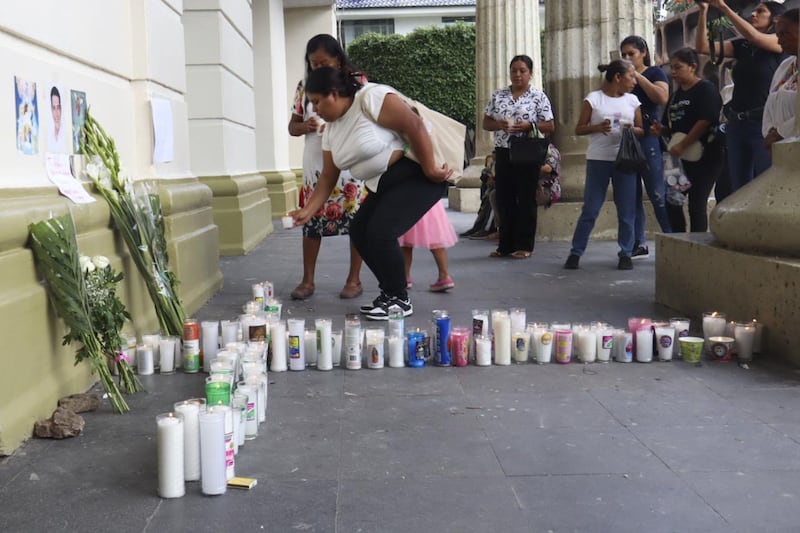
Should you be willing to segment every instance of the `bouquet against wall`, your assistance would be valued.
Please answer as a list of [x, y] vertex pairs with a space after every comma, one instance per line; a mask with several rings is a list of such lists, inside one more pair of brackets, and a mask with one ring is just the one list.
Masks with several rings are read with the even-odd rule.
[[79, 257], [75, 228], [72, 217], [68, 214], [29, 225], [32, 247], [38, 268], [46, 283], [49, 297], [58, 315], [66, 324], [68, 331], [63, 340], [64, 346], [78, 341], [81, 345], [77, 351], [75, 365], [88, 359], [93, 371], [97, 373], [115, 411], [121, 413], [128, 411], [129, 407], [110, 371], [109, 361], [113, 361], [119, 371], [121, 384], [127, 393], [140, 390], [141, 386], [121, 352], [120, 329], [129, 315], [116, 295], [116, 285], [122, 278], [122, 274], [116, 274], [106, 258], [98, 256], [95, 260]]
[[161, 330], [166, 334], [178, 336], [182, 335], [185, 315], [182, 305], [177, 296], [177, 279], [169, 266], [162, 209], [159, 196], [146, 184], [140, 183], [135, 187], [133, 181], [122, 172], [118, 153], [114, 141], [104, 130], [88, 110], [83, 128], [82, 153], [90, 160], [86, 166], [86, 173], [92, 180], [98, 192], [107, 201], [116, 227], [120, 232], [137, 269], [143, 278], [154, 306]]

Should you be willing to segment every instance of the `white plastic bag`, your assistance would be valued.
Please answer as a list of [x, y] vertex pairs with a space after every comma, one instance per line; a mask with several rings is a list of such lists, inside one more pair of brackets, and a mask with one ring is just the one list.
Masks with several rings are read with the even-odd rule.
[[664, 178], [666, 187], [666, 200], [669, 204], [677, 206], [682, 206], [686, 204], [688, 200], [686, 191], [691, 187], [691, 183], [687, 177], [683, 168], [680, 158], [672, 155], [668, 152], [664, 152], [663, 155]]

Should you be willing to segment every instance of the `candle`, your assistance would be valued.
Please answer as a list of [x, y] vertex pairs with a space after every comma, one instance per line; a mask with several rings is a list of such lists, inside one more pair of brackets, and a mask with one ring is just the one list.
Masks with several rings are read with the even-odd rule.
[[388, 341], [389, 367], [394, 368], [400, 368], [404, 367], [403, 344], [403, 338], [396, 336], [389, 336]]
[[304, 350], [305, 366], [316, 366], [318, 354], [317, 353], [316, 331], [311, 329], [305, 329], [304, 336]]
[[573, 334], [572, 330], [558, 329], [554, 331], [555, 345], [555, 354], [556, 362], [560, 364], [567, 364], [571, 362], [573, 338]]
[[245, 444], [247, 407], [248, 401], [248, 396], [237, 390], [233, 395], [232, 402], [234, 409], [238, 409], [240, 412], [238, 435], [238, 446], [242, 448]]
[[476, 353], [476, 348], [475, 339], [481, 335], [489, 335], [489, 310], [482, 310], [476, 309], [472, 311], [472, 331], [473, 341], [471, 345], [471, 356], [474, 360]]
[[735, 341], [733, 337], [719, 336], [715, 336], [708, 339], [709, 345], [709, 351], [712, 357], [715, 362], [729, 362], [731, 359], [733, 345]]
[[492, 339], [487, 335], [479, 335], [474, 337], [476, 353], [475, 354], [475, 364], [478, 366], [491, 366], [491, 347]]
[[645, 326], [650, 327], [652, 323], [651, 319], [647, 318], [637, 317], [633, 317], [628, 319], [628, 329], [632, 336], [632, 343], [633, 352], [635, 355], [637, 344], [636, 335], [636, 331]]
[[220, 404], [229, 406], [230, 402], [232, 374], [216, 374], [206, 378], [205, 388], [207, 404], [213, 406]]
[[407, 342], [408, 364], [409, 367], [420, 368], [425, 366], [426, 350], [425, 344], [426, 340], [426, 332], [423, 331], [418, 329], [410, 329], [407, 333]]
[[205, 407], [205, 399], [197, 398], [175, 403], [173, 408], [177, 416], [181, 417], [183, 424], [184, 437], [183, 442], [184, 449], [183, 458], [184, 465], [183, 469], [184, 473], [184, 479], [187, 481], [195, 481], [200, 479], [200, 442], [198, 420], [199, 414]]
[[725, 315], [717, 312], [712, 312], [710, 313], [703, 313], [702, 325], [704, 337], [706, 341], [706, 346], [709, 347], [709, 338], [713, 336], [723, 336], [725, 331], [726, 323], [726, 319]]
[[618, 329], [614, 331], [615, 362], [628, 363], [633, 361], [633, 335], [628, 331]]
[[160, 366], [160, 374], [171, 374], [175, 372], [175, 347], [178, 338], [174, 336], [162, 336], [159, 340]]
[[497, 365], [510, 365], [511, 361], [511, 342], [510, 319], [508, 312], [504, 310], [492, 310], [491, 324], [494, 341], [494, 363]]
[[235, 471], [234, 433], [234, 427], [233, 411], [230, 406], [220, 404], [213, 407], [215, 411], [223, 412], [224, 418], [224, 430], [226, 481], [235, 477]]
[[283, 372], [287, 370], [286, 343], [286, 322], [279, 320], [272, 323], [270, 335], [271, 337], [271, 359], [270, 370], [274, 372]]
[[216, 357], [219, 347], [219, 332], [220, 326], [219, 321], [201, 321], [201, 333], [202, 339], [201, 350], [201, 354], [203, 361], [203, 372], [210, 372], [210, 362]]
[[754, 323], [750, 322], [748, 323], [737, 323], [734, 332], [734, 336], [737, 349], [737, 358], [740, 363], [747, 363], [752, 361], [756, 327]]
[[658, 357], [660, 361], [671, 361], [673, 356], [675, 329], [670, 326], [659, 326], [655, 328], [655, 336], [658, 353]]
[[274, 297], [268, 297], [265, 306], [265, 311], [270, 315], [272, 315], [275, 320], [279, 320], [281, 318], [282, 310], [282, 302]]
[[357, 314], [348, 314], [345, 318], [345, 326], [343, 340], [343, 348], [347, 370], [359, 370], [362, 366], [362, 329], [360, 320]]
[[245, 440], [252, 440], [256, 438], [258, 434], [258, 421], [257, 404], [258, 400], [257, 389], [246, 382], [240, 382], [237, 386], [237, 391], [248, 398], [245, 409]]
[[521, 332], [525, 331], [526, 327], [526, 310], [523, 308], [509, 308], [509, 315], [511, 326], [511, 332]]
[[127, 337], [126, 336], [125, 341], [124, 350], [125, 354], [129, 359], [129, 365], [133, 368], [136, 364], [135, 360], [136, 356], [137, 343], [137, 339], [135, 335], [131, 335]]
[[388, 309], [388, 326], [387, 337], [391, 337], [394, 336], [400, 338], [404, 337], [405, 325], [403, 312], [398, 306], [393, 306]]
[[220, 324], [221, 330], [221, 345], [225, 346], [229, 343], [238, 341], [239, 338], [240, 326], [238, 321], [222, 320]]
[[678, 356], [682, 356], [681, 348], [679, 340], [680, 338], [689, 336], [690, 324], [690, 319], [682, 317], [674, 317], [669, 320], [669, 325], [675, 329], [674, 355]]
[[470, 328], [464, 327], [454, 327], [451, 333], [451, 353], [454, 366], [460, 367], [467, 366], [469, 361], [470, 332]]
[[199, 417], [201, 460], [201, 492], [206, 495], [216, 495], [225, 493], [227, 484], [226, 471], [225, 440], [225, 418], [224, 413], [210, 406], [206, 411], [200, 413]]
[[755, 332], [753, 344], [753, 354], [760, 354], [762, 349], [763, 324], [759, 322], [755, 319], [753, 319], [752, 322], [755, 327]]
[[343, 332], [340, 328], [336, 330], [332, 331], [332, 357], [334, 366], [341, 366], [342, 348]]
[[637, 362], [644, 363], [648, 363], [652, 361], [653, 357], [653, 331], [651, 326], [647, 325], [645, 326], [641, 326], [635, 333], [635, 357]]
[[142, 336], [142, 344], [151, 346], [152, 352], [152, 363], [154, 369], [158, 367], [160, 363], [159, 352], [159, 345], [161, 336], [158, 334], [147, 334]]
[[596, 344], [597, 362], [606, 363], [610, 361], [614, 338], [613, 335], [613, 331], [607, 324], [602, 327], [599, 327], [596, 331], [596, 338], [597, 342]]
[[577, 337], [578, 355], [581, 362], [586, 363], [592, 363], [596, 360], [597, 352], [597, 336], [596, 331], [589, 329], [582, 329], [576, 333]]
[[451, 321], [447, 310], [434, 310], [433, 313], [434, 320], [432, 325], [433, 335], [432, 349], [434, 361], [437, 366], [451, 366], [450, 337]]
[[529, 357], [529, 350], [530, 334], [526, 331], [515, 331], [512, 335], [512, 342], [514, 349], [514, 359], [515, 363], [526, 363]]
[[384, 367], [384, 345], [385, 333], [383, 328], [367, 328], [365, 331], [366, 351], [368, 364], [367, 365], [369, 369], [379, 369]]
[[319, 318], [315, 320], [317, 361], [317, 369], [323, 371], [330, 371], [333, 367], [333, 358], [332, 354], [333, 348], [333, 342], [331, 329], [332, 323], [330, 319], [324, 318]]
[[545, 364], [550, 363], [552, 354], [553, 336], [549, 330], [546, 323], [534, 323], [529, 326], [531, 330], [531, 341], [535, 351], [535, 359], [538, 364]]
[[178, 498], [185, 495], [184, 474], [184, 436], [183, 421], [172, 413], [166, 413], [156, 416], [157, 430], [158, 470], [158, 495], [163, 498]]
[[153, 349], [150, 344], [144, 344], [137, 347], [137, 370], [140, 375], [152, 375], [154, 372], [154, 360]]
[[291, 215], [286, 215], [281, 217], [281, 221], [283, 229], [290, 229], [294, 227], [294, 220]]

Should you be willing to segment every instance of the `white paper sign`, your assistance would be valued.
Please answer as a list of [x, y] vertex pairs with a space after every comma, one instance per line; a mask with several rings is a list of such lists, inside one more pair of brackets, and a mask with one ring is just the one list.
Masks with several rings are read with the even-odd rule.
[[151, 98], [151, 104], [154, 138], [153, 163], [164, 163], [173, 161], [174, 144], [173, 125], [173, 118], [170, 100], [159, 98]]
[[46, 153], [45, 156], [46, 169], [48, 177], [57, 187], [61, 194], [65, 196], [77, 204], [82, 204], [91, 203], [97, 201], [84, 188], [81, 182], [73, 177], [70, 170], [70, 158], [69, 154], [61, 153]]

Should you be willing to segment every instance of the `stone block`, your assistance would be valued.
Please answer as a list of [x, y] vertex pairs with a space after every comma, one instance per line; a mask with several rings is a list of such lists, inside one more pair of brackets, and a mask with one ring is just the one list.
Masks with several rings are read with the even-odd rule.
[[69, 410], [76, 413], [95, 411], [100, 406], [100, 395], [93, 393], [80, 393], [61, 398], [58, 402], [58, 406]]
[[450, 187], [448, 193], [449, 208], [456, 211], [477, 213], [480, 207], [481, 201], [479, 188], [472, 188]]
[[656, 239], [656, 301], [693, 319], [693, 330], [699, 332], [702, 313], [708, 311], [724, 312], [729, 319], [746, 321], [755, 318], [765, 326], [762, 344], [765, 356], [781, 358], [795, 365], [800, 365], [800, 344], [793, 340], [800, 314], [800, 259], [745, 253], [728, 249], [719, 244], [709, 232], [682, 234], [658, 235]]
[[58, 407], [49, 419], [37, 421], [34, 426], [34, 433], [37, 437], [44, 438], [48, 438], [61, 439], [80, 435], [85, 425], [84, 419], [79, 415], [70, 410], [63, 407]]

